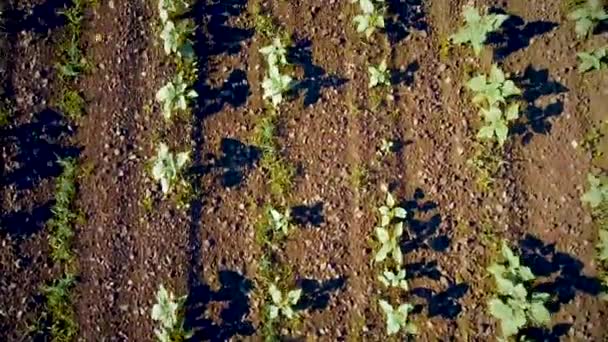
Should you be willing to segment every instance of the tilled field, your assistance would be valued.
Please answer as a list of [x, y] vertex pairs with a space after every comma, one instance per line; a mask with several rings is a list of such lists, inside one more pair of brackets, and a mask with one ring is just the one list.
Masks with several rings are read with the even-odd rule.
[[[193, 48], [166, 52], [162, 37], [168, 25], [156, 1], [93, 1], [3, 0], [2, 10], [0, 138], [2, 174], [0, 224], [0, 341], [151, 341], [162, 324], [151, 315], [161, 285], [183, 300], [174, 312], [194, 341], [252, 340], [377, 341], [407, 338], [418, 341], [491, 341], [503, 336], [500, 321], [488, 308], [492, 298], [504, 298], [487, 266], [504, 260], [502, 244], [508, 245], [535, 276], [524, 282], [528, 292], [545, 293], [550, 320], [535, 323], [529, 308], [517, 335], [540, 341], [603, 341], [608, 339], [605, 265], [597, 246], [607, 230], [608, 181], [599, 185], [600, 202], [594, 209], [580, 197], [589, 192], [588, 174], [607, 175], [608, 74], [605, 68], [580, 74], [576, 54], [608, 45], [607, 21], [600, 22], [589, 37], [577, 37], [574, 21], [566, 17], [577, 1], [530, 1], [392, 0], [369, 2], [382, 11], [385, 25], [366, 38], [353, 22], [367, 1], [307, 0], [193, 0], [188, 10], [170, 14], [168, 21], [195, 24], [181, 42]], [[495, 63], [521, 91], [512, 98], [520, 106], [519, 118], [509, 123], [509, 133], [504, 144], [476, 136], [484, 123], [467, 83], [477, 75], [489, 73]], [[483, 13], [502, 13], [510, 15], [487, 39], [479, 56], [468, 46], [449, 42], [463, 24], [464, 5], [473, 5]], [[281, 102], [275, 105], [263, 93], [272, 64], [263, 50], [277, 38], [287, 47], [287, 62], [278, 69], [293, 79]], [[188, 152], [188, 160], [166, 195], [155, 176], [155, 158], [162, 142], [173, 152]], [[167, 121], [157, 92], [178, 74], [195, 94]], [[381, 302], [411, 305], [406, 321], [417, 327], [417, 334], [387, 332], [387, 313]], [[377, 232], [380, 225], [393, 236], [393, 227], [404, 227], [394, 244], [403, 256], [377, 260], [383, 243]], [[292, 309], [297, 317], [289, 319], [284, 309], [272, 315], [274, 284], [282, 294], [301, 289], [293, 303], [277, 307]], [[386, 205], [387, 192], [407, 214], [382, 223], [380, 207]], [[386, 270], [404, 270], [406, 287], [387, 287], [377, 278]], [[384, 61], [387, 66], [387, 85], [370, 87], [370, 68]]]

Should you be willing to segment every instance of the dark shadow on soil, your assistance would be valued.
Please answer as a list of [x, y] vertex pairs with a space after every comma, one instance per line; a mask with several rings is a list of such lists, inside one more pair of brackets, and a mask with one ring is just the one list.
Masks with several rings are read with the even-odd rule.
[[397, 69], [391, 70], [390, 75], [391, 81], [391, 85], [395, 86], [398, 85], [403, 84], [407, 86], [413, 86], [415, 79], [415, 72], [419, 70], [420, 66], [418, 61], [414, 61], [407, 66], [405, 70]]
[[437, 293], [431, 289], [423, 288], [415, 288], [411, 290], [411, 293], [426, 300], [428, 308], [428, 318], [439, 317], [446, 319], [454, 319], [462, 312], [462, 307], [459, 300], [466, 295], [469, 290], [469, 285], [464, 283], [456, 284], [455, 283], [450, 285], [447, 289], [438, 293]]
[[4, 212], [0, 218], [0, 236], [8, 235], [13, 241], [20, 241], [42, 230], [45, 224], [52, 216], [51, 207], [53, 203], [49, 202], [45, 204], [35, 208], [30, 211], [14, 211], [4, 214]]
[[35, 5], [29, 11], [13, 9], [8, 9], [3, 16], [7, 21], [4, 29], [10, 34], [16, 34], [23, 31], [32, 32], [39, 34], [46, 34], [54, 29], [65, 25], [67, 22], [61, 11], [72, 4], [72, 0], [47, 0], [41, 4]]
[[236, 139], [228, 138], [223, 138], [220, 143], [221, 155], [217, 160], [214, 168], [221, 170], [220, 181], [221, 185], [225, 187], [235, 187], [241, 184], [245, 178], [246, 172], [252, 169], [260, 158], [261, 152], [257, 147], [245, 144]]
[[501, 31], [490, 33], [486, 42], [497, 47], [494, 50], [494, 59], [501, 60], [515, 52], [524, 49], [530, 45], [531, 39], [551, 31], [557, 27], [558, 23], [546, 21], [539, 21], [527, 22], [521, 17], [507, 13], [501, 9], [495, 8], [490, 11], [491, 13], [508, 14], [509, 18], [501, 25]]
[[[253, 287], [253, 283], [237, 272], [231, 271], [219, 271], [220, 290], [214, 291], [206, 284], [199, 284], [191, 290], [186, 301], [186, 327], [194, 333], [191, 341], [226, 341], [235, 336], [251, 336], [255, 331], [252, 322], [245, 320], [250, 311], [249, 294]], [[222, 307], [217, 318], [221, 323], [217, 323], [215, 319], [207, 318], [208, 308], [212, 304], [216, 304]]]
[[295, 224], [302, 226], [307, 226], [318, 227], [325, 222], [323, 212], [324, 202], [318, 202], [309, 206], [305, 205], [301, 205], [295, 206], [291, 208], [291, 216]]
[[8, 152], [11, 165], [7, 165], [7, 160], [3, 161], [3, 176], [0, 180], [0, 186], [6, 187], [12, 185], [21, 190], [34, 188], [44, 179], [56, 177], [62, 172], [62, 167], [57, 163], [58, 159], [79, 156], [80, 148], [65, 146], [64, 141], [75, 133], [62, 115], [50, 109], [45, 109], [35, 115], [31, 121], [17, 126], [4, 129], [0, 129], [0, 143], [12, 150]]
[[560, 323], [562, 324], [557, 324], [550, 329], [545, 328], [533, 327], [525, 328], [520, 331], [520, 337], [524, 336], [529, 339], [533, 341], [546, 342], [557, 342], [562, 341], [562, 338], [566, 336], [573, 324], [564, 323]]
[[293, 90], [296, 94], [300, 92], [305, 92], [304, 102], [304, 106], [311, 106], [319, 101], [322, 88], [338, 88], [344, 85], [348, 79], [335, 75], [327, 75], [326, 70], [319, 66], [314, 64], [312, 53], [312, 44], [310, 40], [301, 40], [296, 43], [295, 46], [288, 51], [288, 59], [290, 63], [302, 67], [304, 74], [304, 78], [297, 83]]
[[254, 29], [235, 28], [229, 25], [229, 19], [240, 15], [247, 10], [247, 0], [216, 0], [207, 2], [211, 3], [205, 6], [205, 13], [209, 19], [206, 27], [209, 36], [207, 48], [208, 48], [207, 55], [234, 54], [238, 53], [241, 49], [242, 42], [253, 37]]
[[206, 83], [196, 86], [195, 89], [199, 95], [198, 105], [201, 109], [198, 114], [203, 119], [216, 113], [222, 110], [226, 104], [235, 108], [244, 105], [251, 93], [246, 73], [242, 69], [237, 69], [232, 71], [228, 77], [219, 88], [214, 88]]
[[428, 25], [425, 20], [424, 5], [422, 0], [387, 0], [387, 13], [388, 15], [385, 21], [386, 31], [391, 45], [398, 43], [407, 37], [412, 29], [423, 31], [427, 31]]
[[[439, 252], [443, 252], [449, 247], [450, 239], [448, 235], [439, 233], [439, 228], [442, 222], [441, 216], [437, 211], [437, 203], [430, 201], [424, 201], [425, 195], [421, 189], [416, 189], [413, 199], [400, 204], [409, 213], [406, 219], [409, 236], [402, 244], [402, 251], [406, 254], [420, 248], [429, 248], [434, 251]], [[420, 215], [426, 219], [419, 219]]]
[[331, 279], [324, 281], [320, 281], [313, 279], [302, 279], [297, 282], [302, 291], [302, 295], [296, 307], [297, 310], [311, 310], [320, 311], [327, 308], [332, 297], [336, 292], [344, 290], [346, 283], [346, 277], [339, 277], [337, 278]]
[[535, 275], [542, 277], [549, 277], [553, 280], [541, 283], [535, 286], [535, 291], [548, 293], [552, 296], [551, 300], [547, 303], [547, 307], [550, 311], [555, 312], [559, 311], [561, 305], [571, 302], [575, 297], [577, 293], [581, 293], [593, 296], [599, 295], [602, 289], [602, 284], [600, 279], [587, 276], [581, 273], [585, 265], [573, 256], [569, 254], [557, 251], [554, 244], [546, 244], [541, 240], [531, 235], [526, 235], [519, 243], [521, 251], [522, 262], [529, 267]]
[[537, 105], [535, 102], [545, 96], [558, 95], [568, 91], [564, 85], [556, 81], [551, 80], [547, 69], [536, 69], [532, 66], [528, 66], [522, 76], [516, 77], [514, 82], [523, 90], [522, 98], [526, 104], [523, 108], [522, 116], [523, 122], [514, 125], [512, 130], [513, 134], [520, 135], [524, 145], [529, 143], [534, 135], [539, 134], [549, 134], [551, 131], [553, 118], [559, 116], [563, 112], [564, 108], [563, 102], [559, 100], [542, 107]]

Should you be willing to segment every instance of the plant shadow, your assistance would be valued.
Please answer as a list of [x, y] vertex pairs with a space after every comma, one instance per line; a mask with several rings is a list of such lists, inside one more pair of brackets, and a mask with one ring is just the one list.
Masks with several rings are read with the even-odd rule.
[[[408, 212], [406, 220], [409, 234], [409, 238], [402, 243], [401, 246], [403, 253], [406, 254], [420, 248], [429, 248], [434, 251], [439, 252], [443, 252], [449, 247], [450, 239], [448, 235], [439, 233], [439, 228], [442, 222], [441, 216], [437, 211], [437, 203], [430, 201], [424, 201], [425, 195], [421, 189], [416, 189], [413, 200], [406, 201], [400, 205]], [[419, 216], [428, 217], [425, 219], [418, 219]]]
[[573, 324], [564, 323], [560, 323], [562, 324], [557, 324], [550, 329], [537, 327], [531, 327], [525, 328], [520, 331], [520, 337], [525, 337], [529, 340], [535, 341], [550, 342], [558, 342], [562, 340], [562, 338], [566, 336], [571, 328]]
[[437, 293], [431, 289], [423, 288], [415, 288], [411, 290], [411, 293], [426, 300], [428, 308], [428, 318], [439, 317], [446, 319], [455, 319], [462, 311], [462, 306], [459, 301], [463, 297], [469, 292], [469, 285], [465, 283], [458, 284], [454, 283], [449, 285], [447, 289]]
[[241, 49], [242, 42], [253, 37], [254, 30], [234, 27], [228, 25], [229, 17], [235, 17], [240, 15], [247, 10], [247, 0], [214, 0], [205, 6], [205, 13], [209, 19], [206, 26], [208, 36], [207, 45], [207, 55], [234, 54], [238, 53]]
[[536, 285], [534, 290], [538, 292], [544, 292], [553, 296], [547, 304], [547, 308], [552, 312], [557, 312], [562, 304], [566, 304], [572, 301], [578, 292], [593, 296], [598, 296], [603, 288], [600, 279], [587, 276], [581, 273], [585, 265], [573, 256], [569, 254], [557, 251], [554, 244], [546, 244], [541, 240], [531, 235], [526, 235], [519, 243], [521, 254], [522, 262], [531, 269], [536, 276], [549, 277], [553, 279]]
[[289, 49], [288, 54], [288, 61], [293, 64], [302, 67], [304, 74], [304, 78], [297, 82], [293, 90], [297, 93], [301, 92], [305, 92], [304, 101], [304, 106], [308, 107], [317, 103], [320, 98], [322, 88], [338, 88], [344, 85], [349, 80], [335, 75], [327, 75], [326, 69], [314, 64], [312, 53], [312, 42], [306, 39], [296, 42], [295, 46]]
[[324, 202], [317, 202], [311, 205], [301, 205], [295, 206], [291, 208], [291, 216], [295, 224], [303, 226], [307, 226], [318, 227], [322, 225], [325, 221], [323, 213]]
[[425, 31], [428, 29], [428, 25], [425, 20], [424, 5], [422, 0], [387, 0], [387, 6], [388, 16], [386, 20], [386, 31], [391, 45], [397, 44], [407, 37], [412, 29], [421, 31]]
[[253, 168], [260, 157], [261, 151], [256, 147], [251, 145], [247, 145], [238, 140], [230, 138], [223, 138], [220, 143], [221, 154], [213, 164], [212, 167], [221, 171], [219, 178], [221, 185], [225, 187], [235, 187], [241, 184], [246, 176], [246, 172]]
[[72, 4], [72, 0], [49, 0], [34, 6], [28, 10], [20, 10], [9, 7], [2, 16], [8, 20], [4, 28], [8, 34], [16, 34], [23, 31], [32, 32], [39, 34], [46, 34], [59, 27], [64, 26], [67, 22], [66, 18], [61, 14], [61, 10], [65, 9]]
[[[497, 47], [494, 50], [494, 58], [498, 60], [502, 60], [513, 53], [526, 48], [529, 46], [533, 38], [549, 32], [557, 27], [558, 23], [546, 21], [537, 21], [527, 22], [521, 17], [515, 15], [509, 14], [509, 18], [502, 24], [500, 31], [490, 33], [486, 42]], [[507, 14], [503, 9], [495, 8], [489, 12], [499, 14]]]
[[407, 66], [405, 70], [395, 69], [390, 72], [391, 85], [396, 86], [394, 85], [404, 84], [407, 86], [412, 86], [415, 81], [415, 73], [419, 70], [420, 66], [418, 61], [414, 61]]
[[522, 75], [515, 78], [515, 82], [521, 88], [523, 92], [521, 97], [526, 104], [525, 108], [523, 112], [524, 121], [514, 125], [512, 130], [513, 134], [521, 136], [523, 145], [528, 144], [535, 134], [550, 134], [552, 126], [551, 119], [562, 114], [564, 107], [563, 101], [559, 100], [542, 107], [537, 105], [535, 102], [545, 96], [556, 95], [569, 91], [570, 90], [559, 82], [551, 80], [547, 69], [536, 69], [532, 66], [528, 66]]
[[[190, 340], [197, 341], [226, 341], [236, 336], [252, 336], [255, 331], [252, 322], [245, 320], [250, 311], [249, 295], [253, 287], [253, 283], [238, 272], [225, 270], [219, 272], [220, 289], [215, 291], [205, 284], [199, 284], [191, 289], [186, 302], [186, 327], [192, 331], [194, 335]], [[222, 323], [216, 323], [214, 319], [206, 317], [211, 304], [221, 305], [221, 309], [217, 318]]]
[[80, 148], [66, 146], [65, 141], [75, 133], [62, 115], [50, 109], [46, 109], [34, 115], [31, 121], [17, 126], [0, 129], [0, 141], [5, 146], [10, 164], [3, 160], [3, 176], [0, 181], [0, 185], [4, 187], [14, 185], [18, 190], [33, 189], [44, 179], [57, 177], [62, 171], [62, 167], [56, 160], [71, 157], [77, 157], [80, 153]]
[[331, 279], [324, 281], [320, 281], [313, 279], [309, 279], [305, 278], [298, 281], [298, 285], [302, 290], [302, 295], [296, 307], [297, 310], [311, 310], [320, 311], [325, 309], [328, 307], [333, 293], [340, 291], [343, 291], [346, 285], [346, 277], [339, 277], [337, 278]]
[[52, 204], [50, 201], [42, 205], [34, 208], [30, 211], [14, 211], [4, 214], [0, 218], [0, 236], [8, 235], [13, 241], [20, 241], [40, 231], [44, 228], [45, 224], [52, 216], [51, 208]]

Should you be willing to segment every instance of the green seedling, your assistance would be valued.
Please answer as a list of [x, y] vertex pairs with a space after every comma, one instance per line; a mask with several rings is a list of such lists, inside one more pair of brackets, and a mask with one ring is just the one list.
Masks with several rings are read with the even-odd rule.
[[456, 33], [449, 37], [454, 44], [464, 44], [469, 43], [473, 48], [475, 55], [479, 55], [487, 38], [488, 34], [499, 29], [500, 27], [509, 16], [501, 14], [489, 14], [482, 16], [477, 8], [470, 6], [464, 7], [463, 16], [465, 20], [465, 25]]
[[603, 202], [608, 201], [608, 177], [604, 176], [599, 176], [599, 177], [589, 173], [587, 178], [589, 185], [589, 190], [581, 197], [581, 201], [588, 203], [592, 208], [596, 208]]
[[268, 65], [271, 66], [288, 65], [287, 56], [287, 49], [280, 38], [274, 38], [271, 45], [266, 46], [258, 50], [266, 57]]
[[273, 208], [270, 208], [269, 211], [271, 222], [272, 227], [274, 230], [282, 232], [285, 235], [287, 235], [290, 229], [290, 211], [288, 208], [283, 215], [277, 210]]
[[572, 12], [568, 14], [568, 19], [575, 21], [575, 32], [579, 38], [591, 35], [596, 26], [602, 21], [608, 19], [608, 14], [604, 8], [601, 0], [588, 0], [580, 5]]
[[407, 291], [409, 288], [406, 278], [406, 272], [404, 269], [400, 269], [395, 273], [386, 269], [382, 274], [378, 276], [378, 280], [384, 285], [388, 287], [400, 288]]
[[164, 285], [160, 285], [156, 295], [156, 303], [152, 306], [151, 318], [160, 323], [160, 327], [154, 331], [159, 342], [165, 342], [184, 341], [190, 339], [194, 334], [185, 328], [185, 310], [184, 305], [186, 300], [186, 296], [175, 298], [173, 294], [165, 289]]
[[189, 1], [183, 0], [159, 0], [158, 6], [159, 12], [160, 17], [163, 23], [167, 21], [169, 18], [174, 17], [180, 16], [184, 14], [189, 10], [191, 5]]
[[608, 261], [608, 231], [604, 230], [600, 230], [599, 233], [599, 241], [597, 245], [596, 246], [598, 252], [598, 256], [597, 256], [599, 260], [604, 262]]
[[269, 306], [269, 318], [272, 320], [278, 318], [280, 314], [289, 319], [293, 319], [297, 314], [294, 307], [300, 299], [302, 293], [302, 289], [292, 290], [285, 295], [281, 292], [275, 284], [270, 284], [269, 288], [269, 292], [272, 302]]
[[395, 143], [393, 141], [385, 139], [382, 139], [380, 148], [378, 152], [379, 155], [381, 156], [385, 156], [393, 152], [395, 147]]
[[385, 204], [378, 209], [380, 213], [381, 217], [381, 227], [386, 227], [396, 218], [401, 220], [405, 219], [407, 215], [407, 211], [403, 208], [396, 206], [396, 202], [392, 194], [387, 191], [387, 194]]
[[500, 146], [502, 146], [508, 137], [509, 127], [509, 122], [519, 119], [519, 104], [515, 103], [510, 105], [504, 113], [499, 107], [492, 107], [489, 109], [482, 108], [481, 113], [484, 118], [484, 126], [481, 127], [477, 135], [477, 138], [482, 139], [491, 139], [496, 138]]
[[397, 265], [401, 265], [402, 261], [402, 252], [399, 243], [401, 237], [403, 233], [403, 223], [399, 222], [394, 225], [392, 229], [389, 227], [376, 227], [375, 230], [376, 236], [378, 240], [381, 244], [381, 246], [375, 257], [375, 262], [383, 262], [390, 254]]
[[262, 84], [263, 92], [263, 99], [270, 99], [273, 106], [276, 107], [283, 101], [283, 94], [287, 92], [292, 88], [293, 84], [293, 80], [291, 76], [287, 75], [282, 75], [279, 70], [277, 66], [270, 65], [268, 74], [265, 78]]
[[194, 57], [194, 49], [192, 40], [189, 37], [193, 34], [195, 27], [191, 20], [181, 20], [176, 23], [168, 19], [164, 24], [164, 26], [160, 36], [164, 43], [164, 50], [167, 55], [174, 53], [181, 58], [184, 58], [189, 60]]
[[584, 73], [593, 70], [600, 70], [606, 68], [608, 64], [608, 46], [604, 46], [606, 47], [598, 48], [589, 52], [583, 52], [576, 54], [579, 60], [579, 64], [578, 69], [579, 73]]
[[156, 100], [162, 104], [162, 113], [165, 120], [170, 120], [174, 112], [178, 110], [185, 111], [188, 107], [188, 101], [198, 97], [198, 93], [192, 89], [188, 89], [188, 84], [184, 80], [181, 73], [174, 77], [174, 81], [170, 81], [159, 90], [156, 94]]
[[[360, 7], [363, 13], [354, 17], [353, 21], [356, 25], [356, 31], [359, 33], [364, 33], [367, 39], [369, 39], [377, 29], [382, 29], [385, 27], [384, 14], [384, 7], [377, 8], [371, 0], [351, 0], [351, 3], [359, 2]], [[384, 3], [384, 0], [376, 0], [377, 3]]]
[[384, 300], [379, 300], [379, 305], [385, 315], [386, 319], [386, 327], [388, 335], [393, 335], [397, 333], [403, 329], [407, 334], [413, 335], [418, 333], [417, 327], [412, 323], [408, 321], [408, 316], [410, 312], [414, 309], [414, 306], [408, 303], [402, 304], [395, 309], [391, 304]]
[[368, 71], [370, 78], [368, 87], [370, 89], [379, 85], [383, 85], [390, 86], [390, 74], [387, 68], [387, 65], [385, 59], [377, 66], [372, 66], [374, 65], [368, 67]]
[[515, 335], [524, 327], [530, 324], [537, 326], [542, 326], [548, 324], [550, 320], [550, 313], [545, 306], [546, 301], [551, 297], [546, 293], [529, 293], [528, 289], [535, 278], [530, 268], [522, 265], [519, 256], [516, 256], [503, 240], [502, 247], [503, 262], [494, 264], [488, 267], [488, 272], [494, 276], [496, 282], [497, 292], [497, 296], [489, 300], [488, 305], [490, 314], [499, 320], [503, 338], [508, 338]]
[[154, 180], [160, 182], [162, 191], [165, 194], [169, 193], [172, 187], [179, 179], [181, 173], [189, 160], [189, 156], [188, 152], [178, 153], [177, 156], [170, 152], [168, 146], [162, 142], [158, 148], [158, 152], [153, 164], [152, 175]]
[[49, 242], [51, 249], [51, 256], [54, 261], [59, 263], [70, 264], [74, 257], [74, 253], [72, 250], [72, 245], [74, 233], [73, 226], [77, 216], [74, 212], [74, 203], [77, 191], [76, 184], [77, 171], [78, 169], [76, 160], [68, 158], [58, 160], [58, 164], [64, 169], [58, 178], [55, 187], [55, 203], [52, 208], [53, 217], [48, 221], [47, 226], [49, 230]]
[[44, 315], [50, 315], [50, 341], [75, 341], [78, 330], [78, 326], [76, 314], [73, 305], [72, 295], [71, 291], [75, 284], [75, 276], [67, 274], [52, 283], [52, 285], [43, 287], [42, 290], [45, 296], [45, 311]]
[[481, 74], [471, 79], [467, 83], [467, 87], [475, 93], [473, 100], [473, 103], [486, 108], [490, 108], [499, 103], [506, 104], [507, 99], [512, 96], [521, 94], [521, 89], [518, 88], [512, 80], [507, 79], [503, 71], [495, 64], [493, 64], [489, 76]]
[[86, 103], [84, 99], [79, 92], [72, 90], [65, 90], [62, 95], [60, 100], [57, 105], [62, 112], [71, 119], [74, 120], [81, 118], [84, 113], [85, 109]]

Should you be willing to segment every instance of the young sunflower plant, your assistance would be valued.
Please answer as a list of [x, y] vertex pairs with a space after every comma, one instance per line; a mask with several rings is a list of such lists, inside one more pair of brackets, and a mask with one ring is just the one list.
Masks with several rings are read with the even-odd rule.
[[475, 55], [479, 55], [489, 34], [499, 29], [502, 24], [508, 19], [509, 15], [497, 14], [491, 14], [481, 15], [477, 8], [470, 6], [464, 7], [463, 16], [466, 24], [456, 33], [451, 36], [450, 39], [454, 44], [470, 44], [474, 51]]
[[588, 36], [592, 34], [595, 28], [601, 21], [608, 20], [608, 15], [601, 0], [587, 0], [574, 9], [571, 13], [568, 14], [568, 19], [575, 21], [575, 32], [579, 38]]
[[384, 4], [384, 0], [351, 0], [351, 3], [359, 3], [362, 14], [357, 15], [353, 20], [356, 26], [356, 30], [358, 33], [362, 33], [369, 39], [377, 29], [383, 29], [385, 26], [384, 16], [385, 12]]
[[184, 305], [186, 300], [186, 296], [177, 298], [161, 284], [156, 295], [156, 303], [152, 306], [151, 318], [160, 324], [159, 328], [155, 329], [155, 334], [159, 342], [164, 342], [185, 341], [193, 337], [193, 333], [185, 328], [185, 322]]
[[185, 82], [182, 74], [180, 73], [171, 81], [167, 82], [156, 94], [156, 100], [162, 104], [162, 110], [163, 116], [168, 122], [172, 117], [174, 112], [180, 110], [185, 111], [188, 107], [189, 100], [197, 98], [198, 94], [194, 89], [188, 89], [189, 85]]
[[152, 176], [154, 180], [160, 183], [162, 192], [167, 195], [178, 180], [179, 181], [181, 174], [189, 161], [189, 155], [187, 152], [179, 153], [176, 155], [171, 152], [166, 144], [161, 143], [158, 148], [157, 155], [153, 162]]
[[297, 289], [289, 291], [286, 293], [281, 292], [279, 288], [274, 284], [270, 284], [269, 289], [269, 294], [273, 303], [269, 305], [269, 318], [272, 320], [278, 319], [277, 318], [282, 315], [288, 319], [292, 319], [296, 317], [297, 313], [294, 307], [299, 301], [302, 293], [302, 289]]

